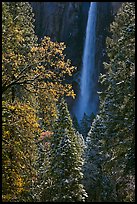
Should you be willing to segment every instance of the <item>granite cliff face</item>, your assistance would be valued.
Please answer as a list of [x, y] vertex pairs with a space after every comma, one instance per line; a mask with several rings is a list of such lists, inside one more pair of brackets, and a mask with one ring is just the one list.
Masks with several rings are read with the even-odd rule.
[[[51, 37], [51, 40], [60, 42], [63, 41], [67, 46], [66, 51], [67, 57], [71, 59], [73, 64], [79, 67], [77, 68], [80, 69], [84, 41], [86, 26], [89, 6], [91, 2], [30, 2], [31, 6], [32, 4], [33, 11], [35, 15], [35, 26], [36, 34], [38, 35], [39, 39], [44, 37], [46, 35]], [[107, 20], [108, 17], [110, 22], [110, 20], [112, 15], [116, 13], [120, 6], [121, 6], [122, 2], [99, 2], [97, 7], [100, 7], [99, 12], [100, 23], [99, 27], [102, 33], [102, 28], [106, 22], [107, 25], [108, 23], [108, 18]], [[107, 18], [103, 19], [102, 18], [103, 12], [107, 12]], [[111, 11], [111, 16], [110, 14]]]
[[[80, 55], [81, 53], [77, 51], [80, 49], [79, 43], [79, 39], [81, 42], [81, 19], [80, 21], [81, 15], [81, 7], [82, 3], [80, 2], [31, 2], [31, 3], [35, 17], [36, 23], [35, 21], [36, 34], [40, 37], [38, 38], [42, 38], [46, 35], [51, 37], [51, 40], [60, 42], [64, 41], [67, 46], [66, 51], [67, 57], [71, 59], [72, 60], [74, 65], [76, 65], [80, 64]], [[78, 56], [76, 60], [76, 52]], [[81, 51], [82, 53], [82, 49], [81, 47]]]
[[125, 3], [123, 2], [111, 2], [113, 14], [115, 15], [122, 5], [122, 3]]
[[[51, 40], [60, 42], [64, 41], [67, 47], [65, 51], [67, 58], [71, 59], [73, 65], [78, 67], [77, 73], [73, 76], [73, 80], [72, 84], [74, 89], [77, 94], [79, 93], [79, 89], [80, 75], [84, 45], [85, 36], [86, 28], [88, 13], [90, 2], [30, 2], [32, 6], [35, 17], [35, 29], [36, 33], [41, 40], [45, 35], [51, 37]], [[113, 20], [114, 16], [123, 3], [121, 2], [98, 2], [97, 10], [98, 10], [97, 18], [96, 35], [96, 60], [95, 58], [96, 64], [97, 74], [103, 71], [103, 63], [107, 58], [105, 50], [105, 42], [106, 38], [109, 34], [109, 25]], [[69, 100], [70, 107], [72, 107], [75, 102], [71, 99], [67, 99]]]

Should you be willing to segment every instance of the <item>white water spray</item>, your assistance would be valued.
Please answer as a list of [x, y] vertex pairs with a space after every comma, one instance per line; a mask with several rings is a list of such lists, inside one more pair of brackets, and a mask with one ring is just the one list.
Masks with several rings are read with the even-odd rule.
[[97, 91], [97, 72], [95, 66], [96, 38], [96, 25], [97, 7], [96, 2], [91, 2], [90, 5], [86, 30], [86, 35], [84, 48], [83, 59], [82, 69], [80, 85], [80, 94], [74, 111], [79, 122], [81, 120], [85, 112], [88, 116], [89, 115], [93, 112], [95, 115], [97, 111], [98, 98]]

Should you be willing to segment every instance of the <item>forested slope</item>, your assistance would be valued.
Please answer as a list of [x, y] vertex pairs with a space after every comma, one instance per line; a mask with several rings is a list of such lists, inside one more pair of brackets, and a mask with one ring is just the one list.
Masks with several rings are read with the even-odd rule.
[[65, 47], [64, 43], [53, 42], [46, 36], [39, 42], [34, 30], [34, 16], [31, 6], [28, 2], [3, 2], [2, 5], [2, 198], [3, 202], [75, 202], [79, 201], [86, 202], [135, 202], [135, 156], [134, 154], [135, 144], [135, 69], [134, 65], [135, 45], [135, 4], [127, 2], [123, 4], [110, 27], [111, 34], [106, 41], [108, 61], [104, 63], [105, 69], [105, 73], [100, 75], [100, 82], [102, 89], [99, 93], [100, 99], [99, 113], [94, 119], [87, 136], [83, 127], [85, 141], [80, 133], [74, 127], [67, 105], [64, 98], [68, 96], [75, 98], [75, 94], [72, 88], [72, 84], [68, 82], [77, 69], [72, 65], [70, 60], [66, 58], [64, 51]]

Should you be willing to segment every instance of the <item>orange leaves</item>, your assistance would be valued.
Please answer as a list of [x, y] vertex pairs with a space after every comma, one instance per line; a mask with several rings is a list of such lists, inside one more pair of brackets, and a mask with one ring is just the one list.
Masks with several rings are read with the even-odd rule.
[[41, 133], [39, 139], [37, 139], [41, 141], [45, 140], [50, 139], [53, 134], [53, 132], [49, 131], [45, 131]]
[[39, 49], [36, 47], [32, 47], [30, 51], [33, 52], [37, 51]]
[[41, 133], [39, 138], [38, 141], [43, 143], [44, 146], [47, 151], [50, 147], [50, 141], [51, 137], [53, 134], [53, 132], [49, 131], [45, 131]]

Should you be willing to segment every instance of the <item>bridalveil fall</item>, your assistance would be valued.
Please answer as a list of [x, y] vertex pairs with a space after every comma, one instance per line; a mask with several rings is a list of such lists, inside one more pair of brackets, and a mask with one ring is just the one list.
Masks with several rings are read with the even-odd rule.
[[97, 3], [95, 2], [91, 2], [88, 14], [88, 18], [86, 30], [86, 34], [84, 48], [82, 63], [82, 70], [80, 80], [80, 91], [74, 111], [76, 116], [79, 122], [81, 120], [85, 112], [89, 117], [92, 113], [96, 114], [98, 107], [98, 100], [99, 102], [97, 91], [97, 84], [98, 76], [95, 65], [96, 42], [96, 27], [97, 7]]

